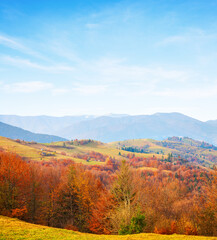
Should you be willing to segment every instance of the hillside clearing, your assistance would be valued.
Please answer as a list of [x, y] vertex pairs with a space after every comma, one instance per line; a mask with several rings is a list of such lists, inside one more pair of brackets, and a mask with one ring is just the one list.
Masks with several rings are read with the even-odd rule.
[[8, 239], [6, 240], [13, 239], [13, 240], [20, 239], [51, 239], [70, 239], [75, 240], [79, 239], [84, 240], [95, 240], [93, 239], [100, 240], [114, 239], [120, 240], [118, 239], [129, 240], [139, 240], [143, 239], [152, 240], [194, 240], [198, 239], [199, 240], [217, 240], [216, 237], [192, 236], [180, 235], [173, 234], [175, 235], [167, 235], [151, 234], [147, 233], [131, 235], [120, 236], [112, 235], [98, 235], [76, 232], [69, 230], [53, 228], [39, 225], [32, 224], [21, 221], [17, 219], [9, 218], [4, 216], [0, 216], [0, 239]]

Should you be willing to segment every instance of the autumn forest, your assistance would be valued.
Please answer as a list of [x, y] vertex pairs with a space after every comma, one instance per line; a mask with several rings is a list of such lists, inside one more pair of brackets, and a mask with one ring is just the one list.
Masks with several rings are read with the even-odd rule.
[[[155, 154], [146, 154], [120, 150], [116, 157], [94, 151], [77, 154], [80, 159], [84, 159], [84, 163], [77, 162], [69, 158], [64, 150], [69, 150], [68, 143], [62, 142], [59, 150], [62, 154], [62, 159], [51, 157], [46, 160], [42, 158], [37, 161], [27, 157], [20, 156], [16, 153], [9, 152], [2, 148], [0, 154], [0, 214], [38, 224], [88, 233], [101, 234], [133, 234], [142, 232], [164, 234], [175, 234], [217, 236], [217, 171], [214, 165], [210, 168], [190, 162], [182, 157], [170, 153], [163, 156]], [[84, 140], [73, 143], [81, 147], [94, 142]], [[12, 141], [23, 146], [26, 142]]]

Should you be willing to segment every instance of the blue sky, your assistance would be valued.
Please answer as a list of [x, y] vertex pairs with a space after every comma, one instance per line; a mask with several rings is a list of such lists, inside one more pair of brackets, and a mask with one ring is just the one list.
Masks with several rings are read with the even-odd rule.
[[35, 1], [23, 0], [0, 0], [0, 114], [35, 115], [51, 115], [55, 116], [88, 114], [101, 115], [111, 113], [144, 114], [151, 114], [157, 112], [180, 112], [201, 120], [217, 119], [217, 1], [187, 0], [99, 1], [39, 0]]

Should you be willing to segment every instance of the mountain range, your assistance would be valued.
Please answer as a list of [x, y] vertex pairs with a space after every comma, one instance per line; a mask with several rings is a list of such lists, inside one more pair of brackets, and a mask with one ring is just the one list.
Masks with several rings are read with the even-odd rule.
[[49, 143], [59, 141], [64, 141], [67, 139], [56, 136], [44, 134], [39, 134], [33, 133], [24, 129], [13, 126], [0, 122], [0, 136], [1, 136], [13, 139], [18, 139], [28, 141], [33, 141], [41, 143]]
[[95, 116], [91, 115], [58, 117], [44, 116], [33, 116], [29, 117], [10, 115], [0, 115], [0, 121], [18, 127], [34, 132], [39, 133], [56, 135], [68, 139], [92, 139], [104, 142], [119, 141], [128, 139], [149, 138], [160, 140], [173, 136], [188, 137], [193, 138], [197, 140], [204, 141], [217, 145], [217, 120], [212, 120], [205, 122], [198, 120], [180, 113], [158, 113], [151, 115], [138, 115], [134, 116], [128, 115], [118, 115], [112, 114], [105, 116]]

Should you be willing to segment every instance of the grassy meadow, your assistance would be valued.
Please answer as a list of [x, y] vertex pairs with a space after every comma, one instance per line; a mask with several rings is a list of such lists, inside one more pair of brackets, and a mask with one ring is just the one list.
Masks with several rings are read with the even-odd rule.
[[19, 143], [14, 140], [8, 138], [2, 137], [0, 135], [0, 148], [1, 148], [6, 151], [9, 152], [15, 153], [21, 156], [21, 157], [25, 157], [30, 158], [35, 160], [39, 160], [41, 158], [40, 153], [41, 152], [37, 149], [36, 149], [33, 147]]
[[[34, 142], [28, 142], [22, 141], [18, 142], [15, 140], [9, 139], [4, 137], [0, 137], [0, 149], [3, 149], [4, 151], [16, 153], [22, 157], [28, 158], [35, 161], [49, 161], [53, 159], [60, 160], [68, 159], [72, 160], [77, 163], [81, 163], [87, 165], [102, 165], [106, 162], [93, 160], [91, 158], [88, 162], [84, 159], [78, 157], [79, 154], [84, 155], [88, 154], [92, 152], [103, 154], [104, 156], [113, 157], [117, 160], [127, 160], [127, 154], [133, 154], [137, 157], [149, 158], [155, 156], [155, 158], [160, 160], [167, 157], [169, 153], [173, 153], [177, 156], [181, 156], [185, 158], [192, 157], [198, 158], [201, 162], [200, 166], [209, 167], [213, 165], [213, 161], [210, 161], [210, 157], [217, 157], [217, 150], [201, 148], [196, 146], [197, 142], [193, 140], [184, 139], [181, 143], [167, 140], [162, 141], [158, 141], [150, 139], [137, 139], [108, 143], [104, 143], [96, 141], [92, 141], [86, 144], [73, 144], [69, 141], [63, 142], [55, 142], [47, 144], [43, 144]], [[148, 153], [132, 152], [120, 149], [123, 147], [145, 148]], [[160, 145], [164, 142], [173, 146], [174, 147], [164, 147]], [[42, 156], [42, 152], [47, 153]], [[196, 165], [199, 163], [195, 163]]]
[[49, 240], [47, 239], [76, 240], [108, 240], [114, 239], [121, 240], [162, 240], [213, 240], [217, 240], [216, 237], [193, 236], [179, 235], [174, 234], [172, 235], [163, 235], [148, 233], [144, 233], [140, 234], [119, 236], [115, 235], [97, 235], [84, 233], [76, 232], [69, 230], [54, 228], [38, 225], [27, 223], [13, 218], [9, 218], [4, 216], [0, 216], [0, 239], [10, 240], [26, 239], [30, 240], [35, 239], [41, 239]]
[[[71, 150], [70, 150], [63, 148], [57, 147], [59, 148], [51, 147], [50, 145], [37, 143], [25, 142], [21, 141], [20, 143], [14, 140], [3, 137], [0, 137], [0, 148], [7, 152], [10, 152], [15, 153], [21, 156], [22, 157], [28, 158], [35, 161], [48, 161], [55, 158], [56, 160], [62, 159], [60, 160], [68, 159], [72, 160], [78, 163], [89, 164], [104, 164], [100, 162], [86, 162], [85, 160], [77, 158], [71, 156], [71, 154], [76, 153], [85, 153], [86, 149], [82, 149], [84, 150], [82, 151], [78, 148]], [[54, 156], [42, 156], [41, 154], [43, 148], [43, 152], [50, 153], [55, 153]], [[58, 144], [57, 142], [57, 146], [63, 145], [63, 142], [59, 142]], [[65, 154], [64, 156], [62, 153], [63, 151]]]
[[[75, 161], [76, 163], [80, 163], [88, 165], [95, 165], [95, 164], [99, 165], [104, 164], [104, 162], [92, 161], [87, 162], [84, 159], [78, 158], [74, 155], [79, 154], [85, 154], [92, 151], [106, 155], [110, 157], [114, 157], [119, 160], [123, 160], [126, 159], [125, 155], [129, 154], [130, 152], [118, 149], [116, 145], [112, 143], [110, 144], [106, 144], [99, 142], [95, 141], [84, 145], [72, 145], [67, 142], [57, 142], [48, 144], [44, 144], [28, 142], [21, 141], [21, 142], [3, 137], [0, 137], [0, 147], [5, 151], [15, 153], [23, 157], [28, 158], [32, 160], [39, 161], [48, 161], [55, 158], [55, 159], [60, 160], [69, 159]], [[143, 153], [133, 153], [137, 156], [145, 157], [149, 157], [153, 156], [153, 153], [149, 154]], [[53, 156], [42, 156], [41, 154], [42, 152], [54, 154]], [[163, 156], [156, 154], [155, 156], [160, 159]]]

